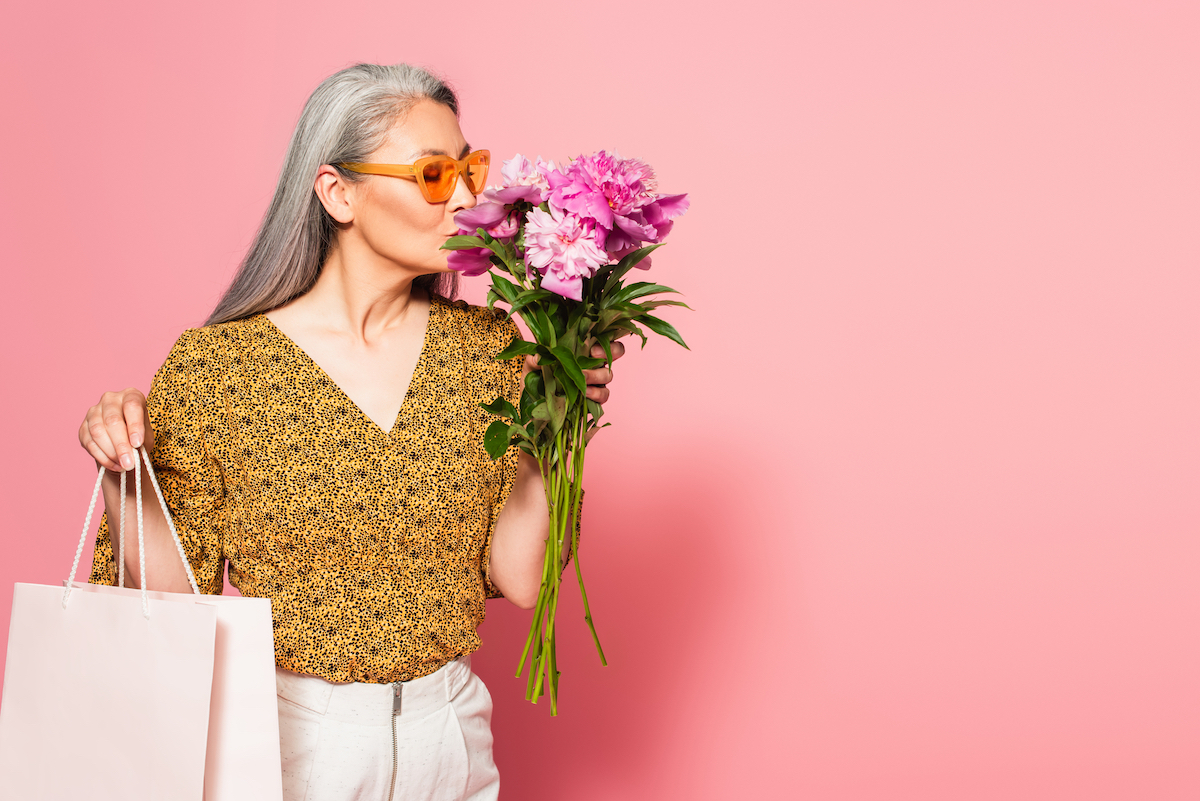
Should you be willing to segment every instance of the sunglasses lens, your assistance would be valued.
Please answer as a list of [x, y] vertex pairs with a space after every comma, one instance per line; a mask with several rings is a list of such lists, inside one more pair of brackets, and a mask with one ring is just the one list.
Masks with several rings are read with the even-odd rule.
[[466, 177], [468, 186], [474, 195], [483, 191], [486, 182], [490, 160], [490, 155], [486, 152], [478, 151], [468, 156], [468, 173]]
[[453, 162], [447, 159], [435, 159], [425, 164], [421, 169], [421, 173], [428, 197], [431, 202], [440, 202], [446, 200], [452, 195], [457, 175], [457, 171]]

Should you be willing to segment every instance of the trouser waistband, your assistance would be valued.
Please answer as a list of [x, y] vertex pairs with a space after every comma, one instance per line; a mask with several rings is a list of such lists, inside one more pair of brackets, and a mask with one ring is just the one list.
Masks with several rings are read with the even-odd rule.
[[[391, 717], [396, 713], [404, 717], [419, 718], [437, 710], [449, 703], [465, 685], [470, 675], [470, 655], [464, 655], [453, 660], [431, 674], [410, 681], [381, 684], [359, 682], [333, 683], [319, 677], [291, 672], [280, 668], [276, 668], [277, 690], [280, 697], [331, 719], [363, 725], [391, 726]], [[397, 704], [397, 689], [400, 694]]]

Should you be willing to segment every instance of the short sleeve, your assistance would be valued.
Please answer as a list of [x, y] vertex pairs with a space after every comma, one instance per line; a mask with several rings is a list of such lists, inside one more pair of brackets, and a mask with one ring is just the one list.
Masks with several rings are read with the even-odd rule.
[[[515, 406], [519, 404], [522, 387], [521, 381], [523, 361], [522, 357], [497, 362], [494, 357], [509, 344], [514, 337], [520, 337], [519, 329], [510, 318], [495, 318], [487, 333], [486, 350], [489, 376], [483, 381], [484, 387], [491, 387], [491, 397], [485, 397], [483, 402], [488, 402], [501, 395]], [[518, 448], [514, 446], [508, 449], [502, 457], [494, 462], [488, 461], [487, 468], [491, 470], [490, 482], [495, 491], [493, 495], [481, 559], [481, 567], [486, 598], [500, 598], [504, 596], [493, 582], [490, 573], [491, 546], [496, 522], [512, 490], [516, 477], [519, 454]]]
[[[155, 435], [151, 460], [164, 497], [202, 593], [219, 595], [223, 590], [225, 561], [222, 543], [226, 525], [225, 483], [214, 445], [225, 431], [221, 360], [206, 329], [192, 329], [181, 336], [154, 377], [147, 403], [149, 423]], [[115, 566], [105, 517], [101, 522], [90, 581], [99, 584], [116, 584]], [[146, 487], [148, 500], [153, 501], [153, 489]]]

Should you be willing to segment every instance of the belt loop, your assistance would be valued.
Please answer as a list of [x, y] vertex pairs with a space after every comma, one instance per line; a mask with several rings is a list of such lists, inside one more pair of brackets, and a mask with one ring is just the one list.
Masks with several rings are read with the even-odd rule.
[[446, 701], [450, 702], [462, 689], [466, 684], [471, 674], [470, 665], [470, 654], [465, 654], [459, 656], [448, 665], [445, 672], [446, 686]]
[[321, 715], [327, 714], [334, 688], [334, 685], [318, 677], [304, 674], [299, 674], [280, 668], [276, 668], [277, 695]]

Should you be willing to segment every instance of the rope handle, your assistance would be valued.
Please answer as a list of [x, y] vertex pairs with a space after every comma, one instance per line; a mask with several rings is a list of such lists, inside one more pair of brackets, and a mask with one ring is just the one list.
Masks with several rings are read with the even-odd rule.
[[[156, 476], [150, 459], [144, 446], [134, 451], [135, 494], [139, 555], [139, 572], [143, 578], [141, 590], [143, 616], [149, 618], [148, 592], [146, 588], [145, 568], [144, 527], [142, 497], [141, 464], [145, 463], [146, 471], [156, 495], [194, 594], [201, 594]], [[62, 607], [67, 608], [73, 588], [72, 584], [76, 575], [93, 516], [106, 468], [100, 466], [71, 570], [65, 585]], [[126, 483], [128, 470], [121, 473], [120, 494], [120, 561], [118, 586], [124, 587], [125, 557], [125, 510], [127, 494]]]

